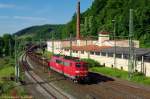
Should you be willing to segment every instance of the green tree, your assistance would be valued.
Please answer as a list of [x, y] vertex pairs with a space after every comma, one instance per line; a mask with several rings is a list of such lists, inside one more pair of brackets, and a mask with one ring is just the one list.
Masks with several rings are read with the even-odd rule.
[[2, 56], [3, 52], [4, 42], [2, 37], [0, 37], [0, 58]]
[[3, 36], [3, 40], [4, 44], [3, 49], [4, 53], [2, 53], [6, 55], [5, 56], [11, 55], [9, 54], [14, 52], [14, 40], [12, 36], [13, 35], [8, 34], [4, 34]]

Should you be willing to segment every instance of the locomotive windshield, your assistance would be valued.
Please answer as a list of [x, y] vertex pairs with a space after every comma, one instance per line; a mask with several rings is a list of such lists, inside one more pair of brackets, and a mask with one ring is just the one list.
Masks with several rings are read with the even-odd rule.
[[82, 64], [78, 63], [77, 62], [76, 67], [81, 67], [81, 65]]

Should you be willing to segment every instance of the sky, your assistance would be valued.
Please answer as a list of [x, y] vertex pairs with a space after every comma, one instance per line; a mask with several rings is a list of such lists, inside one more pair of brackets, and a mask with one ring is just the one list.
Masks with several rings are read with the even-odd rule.
[[[72, 17], [76, 10], [77, 2], [79, 0], [0, 0], [0, 36], [1, 36], [5, 33], [14, 33], [22, 29], [26, 28], [30, 26], [48, 24], [64, 24], [70, 21]], [[83, 12], [91, 6], [93, 0], [80, 0], [81, 2], [81, 12]]]

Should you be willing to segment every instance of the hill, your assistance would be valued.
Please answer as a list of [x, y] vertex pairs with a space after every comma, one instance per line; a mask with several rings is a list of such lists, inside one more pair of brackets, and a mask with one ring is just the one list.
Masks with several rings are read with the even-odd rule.
[[43, 25], [39, 26], [41, 25], [37, 26], [34, 26], [26, 28], [15, 33], [13, 34], [19, 36], [19, 38], [22, 38], [27, 39], [32, 38], [34, 40], [39, 40], [40, 38], [46, 40], [47, 39], [51, 39], [53, 35], [55, 39], [61, 39], [61, 35], [62, 33], [61, 32], [64, 27], [64, 25], [53, 25], [45, 24], [47, 25]]

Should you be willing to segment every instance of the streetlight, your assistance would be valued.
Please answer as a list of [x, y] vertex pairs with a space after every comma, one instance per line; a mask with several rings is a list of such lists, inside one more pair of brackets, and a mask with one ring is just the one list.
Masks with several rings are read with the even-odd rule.
[[116, 66], [116, 20], [112, 20], [113, 26], [113, 34], [114, 46], [114, 66]]

